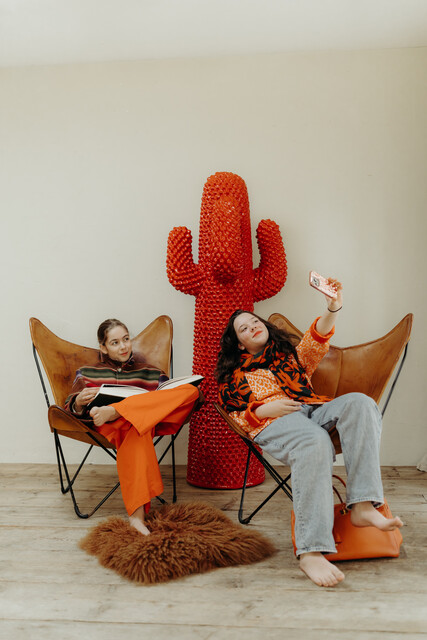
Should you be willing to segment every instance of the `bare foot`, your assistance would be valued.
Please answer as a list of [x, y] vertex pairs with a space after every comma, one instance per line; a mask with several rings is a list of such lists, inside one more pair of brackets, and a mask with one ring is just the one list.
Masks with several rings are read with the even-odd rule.
[[135, 528], [141, 533], [146, 536], [150, 534], [149, 530], [146, 526], [138, 517], [130, 516], [129, 517], [129, 521], [131, 526]]
[[93, 420], [96, 426], [101, 426], [105, 423], [115, 420], [119, 415], [115, 409], [111, 406], [105, 406], [101, 407], [95, 407], [91, 409], [89, 413]]
[[316, 585], [324, 587], [332, 587], [343, 581], [345, 577], [343, 573], [332, 564], [319, 552], [311, 552], [300, 555], [300, 568]]
[[146, 527], [144, 517], [144, 505], [135, 510], [133, 514], [129, 516], [129, 521], [131, 526], [135, 528], [144, 535], [149, 535], [150, 533], [149, 529]]
[[373, 526], [384, 531], [391, 531], [402, 527], [403, 523], [399, 517], [389, 518], [384, 517], [372, 504], [371, 502], [362, 502], [353, 504], [351, 510], [351, 521], [354, 526], [361, 527]]

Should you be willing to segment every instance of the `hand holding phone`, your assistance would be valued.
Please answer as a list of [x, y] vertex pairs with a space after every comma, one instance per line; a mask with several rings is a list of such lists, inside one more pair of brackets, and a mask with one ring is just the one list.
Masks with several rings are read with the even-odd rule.
[[329, 283], [328, 279], [322, 276], [314, 271], [310, 271], [309, 278], [309, 284], [314, 288], [321, 292], [330, 298], [335, 300], [337, 297], [337, 292], [335, 288]]

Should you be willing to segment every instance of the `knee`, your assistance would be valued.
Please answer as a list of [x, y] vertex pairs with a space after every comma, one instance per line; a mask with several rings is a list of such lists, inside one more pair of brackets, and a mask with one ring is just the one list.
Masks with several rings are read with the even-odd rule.
[[363, 393], [357, 392], [353, 392], [341, 397], [346, 400], [346, 405], [352, 409], [354, 408], [358, 411], [363, 411], [372, 412], [376, 414], [380, 415], [377, 403], [369, 396]]
[[[342, 396], [344, 403], [344, 407], [340, 417], [344, 418], [346, 413], [348, 420], [344, 420], [344, 423], [350, 422], [351, 423], [355, 422], [362, 426], [368, 431], [372, 428], [376, 431], [380, 431], [382, 418], [377, 403], [370, 397], [365, 394], [357, 392], [353, 392]], [[339, 430], [341, 420], [338, 419], [337, 428]]]
[[299, 449], [305, 453], [312, 464], [316, 464], [316, 462], [333, 460], [335, 451], [329, 435], [325, 429], [321, 428], [318, 428], [307, 433], [300, 443]]

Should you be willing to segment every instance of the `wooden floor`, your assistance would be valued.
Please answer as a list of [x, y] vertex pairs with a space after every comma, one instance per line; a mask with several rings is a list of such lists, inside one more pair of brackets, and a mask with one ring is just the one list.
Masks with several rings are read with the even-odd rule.
[[[340, 563], [347, 576], [345, 582], [333, 589], [321, 589], [310, 583], [299, 570], [293, 554], [290, 536], [290, 501], [283, 495], [276, 495], [266, 508], [249, 525], [275, 540], [279, 550], [278, 554], [259, 564], [218, 570], [161, 585], [143, 586], [131, 583], [99, 565], [97, 560], [81, 550], [76, 544], [88, 529], [112, 514], [124, 515], [120, 492], [116, 493], [90, 520], [80, 520], [74, 514], [70, 499], [59, 492], [56, 467], [50, 465], [0, 465], [2, 493], [0, 509], [1, 553], [1, 573], [0, 637], [13, 640], [65, 640], [70, 639], [99, 640], [133, 639], [180, 640], [327, 639], [426, 638], [427, 632], [427, 474], [408, 467], [383, 468], [384, 488], [392, 510], [405, 520], [401, 558]], [[185, 468], [179, 468], [179, 500], [202, 499], [222, 509], [236, 522], [240, 492], [196, 489], [185, 482]], [[114, 484], [116, 477], [115, 466], [90, 466], [83, 480], [83, 501], [92, 497], [107, 482]], [[271, 481], [248, 491], [248, 503], [254, 505]], [[170, 467], [161, 467], [167, 485], [165, 497], [170, 487]]]

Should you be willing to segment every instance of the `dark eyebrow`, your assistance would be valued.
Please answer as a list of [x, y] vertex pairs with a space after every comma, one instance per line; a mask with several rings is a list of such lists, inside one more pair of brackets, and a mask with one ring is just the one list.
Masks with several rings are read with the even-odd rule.
[[[107, 338], [107, 342], [113, 342], [118, 340], [118, 338], [114, 338], [109, 340]], [[126, 338], [130, 338], [129, 334], [128, 333], [123, 336], [122, 335], [122, 339]]]

